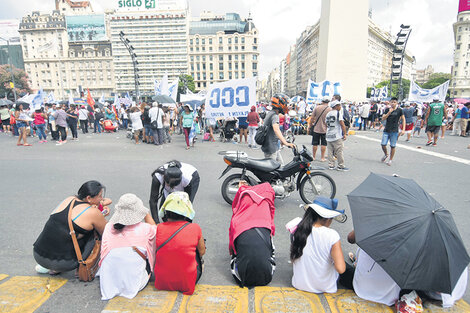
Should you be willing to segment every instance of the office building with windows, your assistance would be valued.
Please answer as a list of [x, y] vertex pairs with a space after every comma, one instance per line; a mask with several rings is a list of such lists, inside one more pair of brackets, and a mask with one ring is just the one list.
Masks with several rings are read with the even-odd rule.
[[116, 79], [116, 92], [125, 92], [134, 90], [134, 70], [131, 56], [120, 38], [121, 31], [131, 46], [136, 56], [138, 73], [139, 89], [141, 95], [153, 95], [155, 80], [161, 80], [166, 73], [170, 82], [182, 74], [187, 74], [188, 62], [187, 40], [188, 36], [188, 7], [186, 1], [159, 0], [161, 1], [141, 1], [142, 6], [122, 7], [105, 13], [109, 22]]
[[451, 80], [449, 88], [451, 98], [470, 98], [470, 22], [470, 3], [466, 0], [460, 0], [459, 11], [457, 18], [457, 22], [453, 23], [454, 37], [455, 42], [454, 59], [451, 75]]
[[235, 79], [240, 79], [254, 77], [258, 76], [258, 67], [259, 49], [258, 32], [250, 17], [243, 21], [237, 13], [228, 13], [224, 16], [217, 16], [210, 12], [203, 12], [199, 18], [191, 21], [189, 29], [189, 43], [188, 48], [189, 52], [188, 72], [194, 78], [196, 89], [201, 90], [208, 88], [210, 84]]

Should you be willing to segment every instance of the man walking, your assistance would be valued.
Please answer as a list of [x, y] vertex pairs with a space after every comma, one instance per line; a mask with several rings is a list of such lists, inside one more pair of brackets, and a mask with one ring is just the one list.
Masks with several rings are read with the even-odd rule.
[[[390, 167], [395, 154], [397, 139], [398, 141], [398, 131], [400, 119], [402, 124], [402, 130], [400, 135], [404, 135], [406, 122], [402, 109], [398, 107], [398, 103], [397, 98], [391, 98], [390, 104], [390, 108], [386, 109], [382, 118], [386, 122], [383, 134], [381, 145], [384, 155], [380, 161], [384, 162]], [[387, 147], [388, 142], [390, 142], [390, 155], [388, 154]], [[390, 159], [386, 163], [387, 158]]]
[[313, 111], [309, 122], [308, 129], [312, 136], [313, 154], [313, 159], [315, 160], [317, 150], [319, 145], [321, 145], [321, 160], [322, 162], [326, 161], [325, 156], [327, 144], [326, 137], [327, 126], [326, 123], [326, 115], [332, 110], [328, 105], [330, 98], [324, 97], [321, 104], [316, 107]]
[[446, 117], [447, 115], [446, 109], [444, 103], [439, 102], [439, 98], [434, 96], [432, 104], [430, 103], [426, 113], [425, 121], [426, 127], [426, 131], [428, 139], [426, 146], [436, 146], [440, 129], [443, 121], [443, 117]]
[[88, 110], [84, 107], [86, 106], [81, 106], [80, 110], [78, 112], [79, 116], [80, 126], [81, 129], [83, 134], [89, 133], [88, 132]]
[[295, 146], [295, 145], [286, 141], [280, 129], [279, 122], [279, 113], [287, 113], [288, 110], [287, 105], [289, 101], [285, 95], [281, 94], [275, 94], [271, 99], [272, 110], [266, 114], [264, 121], [264, 125], [268, 128], [264, 142], [261, 149], [264, 153], [265, 158], [270, 158], [275, 160], [282, 164], [283, 162], [280, 152], [279, 140], [284, 145], [291, 148]]
[[335, 100], [330, 103], [330, 106], [332, 109], [326, 116], [327, 131], [326, 136], [328, 151], [328, 155], [329, 169], [335, 169], [335, 156], [338, 161], [337, 171], [349, 171], [349, 169], [344, 166], [343, 147], [344, 149], [343, 141], [346, 140], [346, 127], [344, 121], [341, 103]]
[[161, 105], [156, 102], [154, 102], [152, 107], [149, 111], [149, 115], [151, 122], [152, 132], [153, 130], [154, 144], [157, 145], [162, 145], [163, 143], [163, 134], [164, 136], [163, 127], [163, 117], [164, 113], [162, 109], [161, 110]]

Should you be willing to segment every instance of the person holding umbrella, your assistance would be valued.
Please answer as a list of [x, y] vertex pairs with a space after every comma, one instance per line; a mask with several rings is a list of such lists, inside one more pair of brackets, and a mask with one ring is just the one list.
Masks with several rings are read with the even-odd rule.
[[291, 244], [290, 257], [293, 264], [293, 271], [292, 284], [294, 288], [308, 292], [319, 293], [335, 293], [337, 290], [337, 282], [339, 275], [344, 273], [346, 269], [346, 265], [343, 256], [339, 234], [333, 229], [329, 228], [332, 222], [333, 218], [344, 214], [344, 210], [337, 210], [338, 200], [324, 197], [317, 197], [312, 204], [307, 205], [304, 215], [293, 235], [293, 240]]

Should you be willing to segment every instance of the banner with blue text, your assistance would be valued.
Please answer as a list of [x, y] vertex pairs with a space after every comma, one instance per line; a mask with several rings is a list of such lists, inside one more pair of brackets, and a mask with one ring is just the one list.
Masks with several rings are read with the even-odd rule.
[[410, 83], [410, 90], [409, 94], [408, 101], [425, 102], [432, 102], [434, 97], [438, 97], [440, 101], [445, 101], [445, 100], [449, 86], [450, 81], [446, 81], [446, 82], [432, 89], [424, 89], [419, 86], [416, 82], [412, 81]]
[[320, 102], [323, 97], [329, 97], [330, 99], [336, 94], [341, 95], [341, 82], [334, 82], [327, 80], [320, 82], [314, 82], [310, 79], [308, 82], [306, 100], [307, 104], [312, 104], [318, 102]]
[[205, 104], [206, 118], [221, 118], [244, 117], [248, 115], [251, 106], [256, 104], [256, 78], [248, 78], [246, 79], [242, 79], [232, 80], [225, 82], [213, 84], [210, 87], [206, 96]]

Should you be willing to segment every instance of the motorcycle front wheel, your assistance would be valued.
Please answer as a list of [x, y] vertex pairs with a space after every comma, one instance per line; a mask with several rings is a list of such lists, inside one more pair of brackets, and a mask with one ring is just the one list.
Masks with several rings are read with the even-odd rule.
[[[229, 176], [224, 180], [224, 181], [221, 188], [221, 192], [224, 199], [228, 204], [232, 205], [232, 203], [234, 199], [239, 187], [239, 183], [241, 180], [241, 174], [233, 174]], [[247, 179], [247, 182], [250, 183], [251, 179]]]
[[306, 176], [302, 179], [299, 187], [299, 191], [301, 198], [306, 204], [313, 203], [314, 199], [319, 196], [322, 196], [333, 199], [336, 193], [336, 185], [333, 179], [328, 175], [324, 173], [320, 172], [313, 172], [309, 175], [312, 177]]

